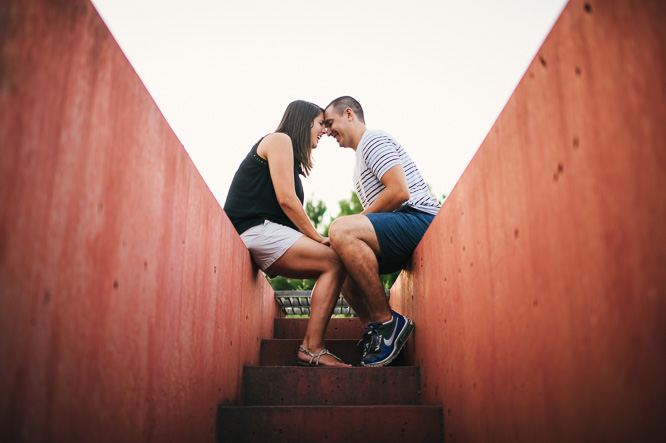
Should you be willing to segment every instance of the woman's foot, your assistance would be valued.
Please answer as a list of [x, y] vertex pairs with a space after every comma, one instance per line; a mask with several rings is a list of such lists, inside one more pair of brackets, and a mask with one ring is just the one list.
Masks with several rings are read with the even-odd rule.
[[301, 345], [299, 348], [298, 357], [298, 364], [305, 366], [315, 366], [338, 367], [351, 367], [351, 365], [343, 363], [342, 360], [327, 350], [323, 348], [312, 351], [308, 350], [305, 346]]

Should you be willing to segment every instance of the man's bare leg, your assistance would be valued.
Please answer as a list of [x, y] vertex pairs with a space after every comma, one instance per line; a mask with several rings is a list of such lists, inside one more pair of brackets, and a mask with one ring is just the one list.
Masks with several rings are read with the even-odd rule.
[[[352, 278], [356, 288], [346, 283], [345, 289], [348, 302], [359, 307], [361, 312], [356, 311], [362, 321], [385, 322], [392, 318], [391, 311], [379, 273], [378, 262], [377, 258], [380, 254], [380, 249], [376, 234], [371, 222], [366, 216], [359, 214], [336, 219], [331, 226], [329, 233], [331, 245], [344, 264], [347, 274]], [[365, 299], [365, 306], [359, 301], [361, 297]]]
[[363, 327], [367, 327], [371, 317], [366, 298], [361, 290], [350, 276], [347, 276], [341, 290], [343, 297], [354, 311], [360, 322], [362, 323]]

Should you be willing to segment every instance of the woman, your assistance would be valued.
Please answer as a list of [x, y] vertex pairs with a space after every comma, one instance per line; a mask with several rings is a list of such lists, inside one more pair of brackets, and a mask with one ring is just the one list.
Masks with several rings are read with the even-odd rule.
[[279, 275], [290, 278], [317, 278], [311, 297], [310, 318], [304, 340], [298, 351], [299, 364], [315, 366], [348, 366], [324, 348], [324, 335], [345, 278], [345, 271], [341, 261], [330, 247], [329, 239], [321, 236], [314, 228], [303, 208], [304, 195], [300, 175], [308, 175], [312, 167], [311, 153], [325, 131], [322, 108], [314, 104], [299, 100], [289, 104], [276, 131], [265, 136], [256, 143], [242, 162], [232, 181], [224, 209], [259, 267], [270, 276]]

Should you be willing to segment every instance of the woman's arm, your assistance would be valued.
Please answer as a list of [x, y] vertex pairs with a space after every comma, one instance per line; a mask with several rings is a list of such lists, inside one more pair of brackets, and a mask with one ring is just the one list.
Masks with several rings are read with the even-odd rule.
[[293, 146], [289, 136], [282, 133], [274, 133], [265, 137], [258, 147], [257, 153], [268, 161], [270, 173], [278, 202], [285, 213], [304, 235], [320, 243], [328, 244], [328, 238], [322, 237], [313, 226], [295, 192]]

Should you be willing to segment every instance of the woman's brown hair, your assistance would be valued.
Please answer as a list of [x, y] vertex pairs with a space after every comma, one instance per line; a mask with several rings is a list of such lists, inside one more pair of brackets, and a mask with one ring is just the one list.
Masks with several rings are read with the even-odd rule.
[[285, 133], [291, 138], [294, 151], [294, 159], [300, 166], [303, 175], [308, 176], [312, 166], [311, 151], [312, 153], [311, 136], [311, 131], [314, 119], [324, 111], [321, 107], [313, 103], [301, 100], [297, 100], [290, 103], [286, 109], [281, 121], [275, 132]]

